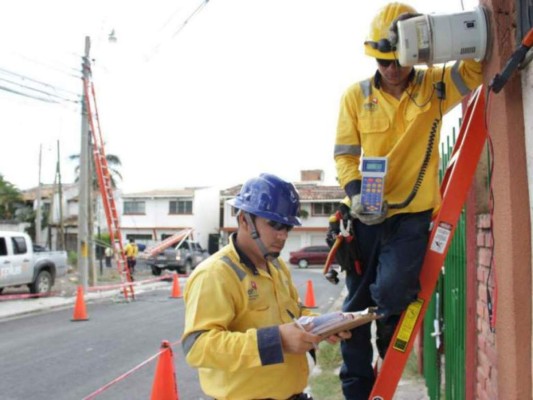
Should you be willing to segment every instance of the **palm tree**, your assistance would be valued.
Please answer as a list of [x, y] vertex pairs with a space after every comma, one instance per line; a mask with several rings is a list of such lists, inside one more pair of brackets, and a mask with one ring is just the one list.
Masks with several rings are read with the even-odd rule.
[[[106, 154], [106, 160], [109, 168], [111, 184], [112, 188], [117, 188], [117, 179], [122, 180], [122, 176], [118, 168], [122, 165], [119, 157], [115, 155], [111, 154]], [[94, 161], [93, 157], [90, 157], [92, 181], [93, 190], [98, 190], [98, 181], [95, 168], [94, 167]], [[80, 156], [79, 154], [75, 154], [68, 157], [71, 160], [78, 160], [78, 164], [75, 168], [75, 176], [76, 174], [75, 182], [79, 182], [80, 167], [79, 162]]]
[[23, 200], [21, 192], [11, 183], [4, 179], [3, 175], [0, 173], [0, 219], [13, 219], [15, 215], [16, 210], [22, 206], [23, 206]]

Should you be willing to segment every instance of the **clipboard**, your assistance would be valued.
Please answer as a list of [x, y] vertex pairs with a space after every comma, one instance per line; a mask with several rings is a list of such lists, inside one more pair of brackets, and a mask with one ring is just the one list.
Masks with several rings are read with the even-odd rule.
[[356, 312], [332, 312], [320, 316], [314, 317], [306, 323], [302, 322], [305, 325], [310, 324], [309, 332], [322, 337], [322, 338], [326, 338], [339, 332], [350, 330], [380, 318], [382, 316], [377, 313], [377, 307], [370, 307], [364, 310]]

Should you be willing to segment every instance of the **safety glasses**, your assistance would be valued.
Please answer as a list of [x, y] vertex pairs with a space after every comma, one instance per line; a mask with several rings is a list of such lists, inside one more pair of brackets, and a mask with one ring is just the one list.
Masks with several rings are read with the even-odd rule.
[[390, 65], [394, 63], [397, 68], [400, 68], [401, 66], [398, 60], [381, 59], [377, 58], [379, 59], [376, 59], [378, 64], [383, 67], [387, 69]]
[[271, 226], [274, 230], [279, 231], [285, 230], [288, 232], [290, 232], [293, 228], [293, 226], [281, 223], [276, 221], [270, 220], [267, 221], [267, 222], [269, 226]]

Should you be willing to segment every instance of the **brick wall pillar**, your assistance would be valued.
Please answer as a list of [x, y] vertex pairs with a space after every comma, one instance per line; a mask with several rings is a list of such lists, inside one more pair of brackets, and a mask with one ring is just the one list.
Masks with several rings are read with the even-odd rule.
[[498, 400], [497, 373], [497, 361], [496, 338], [495, 333], [492, 332], [489, 317], [487, 291], [487, 284], [492, 298], [493, 308], [496, 300], [494, 297], [494, 270], [490, 271], [491, 258], [493, 247], [493, 242], [490, 229], [490, 214], [482, 214], [477, 216], [476, 226], [477, 232], [477, 297], [476, 301], [477, 315], [477, 360], [476, 383], [476, 399], [487, 400]]

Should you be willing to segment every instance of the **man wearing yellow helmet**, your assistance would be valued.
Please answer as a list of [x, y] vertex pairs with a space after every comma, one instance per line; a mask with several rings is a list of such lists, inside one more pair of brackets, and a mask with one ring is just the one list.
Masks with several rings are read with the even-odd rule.
[[[440, 206], [438, 171], [439, 157], [438, 146], [442, 115], [458, 104], [470, 91], [482, 83], [482, 65], [472, 59], [428, 68], [417, 68], [399, 65], [396, 49], [395, 27], [398, 20], [416, 15], [414, 7], [400, 3], [390, 3], [379, 11], [371, 23], [369, 36], [364, 44], [365, 54], [376, 59], [378, 69], [372, 77], [349, 87], [342, 97], [338, 121], [334, 154], [339, 181], [350, 200], [350, 213], [354, 220], [353, 227], [362, 268], [356, 271], [353, 266], [345, 265], [348, 294], [343, 306], [343, 311], [358, 311], [376, 305], [384, 317], [377, 323], [377, 345], [381, 358], [384, 357], [400, 314], [416, 297], [419, 290], [419, 276], [429, 236], [429, 228], [433, 212]], [[352, 337], [341, 344], [343, 363], [340, 373], [345, 399], [368, 399], [374, 380], [370, 326], [354, 329]], [[383, 202], [378, 213], [366, 213], [361, 206], [361, 188], [362, 176], [359, 166], [365, 157], [386, 157], [387, 170], [383, 192]]]

